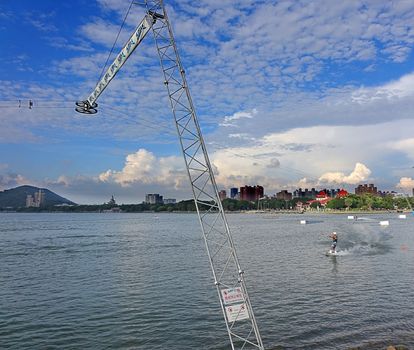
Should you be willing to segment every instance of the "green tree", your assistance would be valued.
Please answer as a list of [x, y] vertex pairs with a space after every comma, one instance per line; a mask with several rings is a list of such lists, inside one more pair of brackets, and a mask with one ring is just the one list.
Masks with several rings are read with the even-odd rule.
[[394, 208], [393, 200], [392, 196], [388, 196], [384, 197], [382, 202], [383, 207], [381, 208], [391, 210]]
[[362, 197], [363, 202], [363, 206], [367, 208], [368, 210], [372, 210], [372, 206], [374, 201], [373, 196], [370, 194], [364, 194]]
[[316, 201], [314, 203], [313, 201], [310, 205], [311, 208], [314, 209], [320, 208], [321, 206], [320, 202]]
[[330, 209], [341, 209], [345, 208], [345, 202], [343, 198], [334, 198], [327, 203], [326, 207]]
[[350, 196], [346, 196], [348, 197], [344, 198], [344, 203], [348, 210], [353, 206], [354, 203], [354, 199]]

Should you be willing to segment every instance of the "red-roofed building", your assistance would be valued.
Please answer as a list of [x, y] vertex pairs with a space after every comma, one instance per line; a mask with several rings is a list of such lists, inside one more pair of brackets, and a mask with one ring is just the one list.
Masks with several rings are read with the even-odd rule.
[[328, 196], [326, 192], [322, 190], [316, 195], [316, 199], [314, 200], [309, 201], [308, 204], [311, 204], [315, 202], [319, 203], [321, 206], [325, 207], [327, 203], [331, 200], [332, 200], [332, 198]]
[[316, 196], [316, 200], [319, 201], [323, 201], [329, 198], [330, 198], [326, 193], [325, 191], [320, 191]]
[[336, 198], [343, 198], [347, 197], [349, 193], [346, 190], [342, 189], [337, 193]]

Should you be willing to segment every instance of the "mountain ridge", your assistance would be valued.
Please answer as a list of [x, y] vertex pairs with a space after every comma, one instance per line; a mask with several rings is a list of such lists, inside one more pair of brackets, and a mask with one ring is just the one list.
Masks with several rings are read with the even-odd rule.
[[46, 188], [42, 188], [29, 185], [23, 185], [17, 187], [0, 191], [0, 208], [18, 208], [26, 206], [26, 199], [28, 195], [34, 196], [35, 192], [38, 192], [40, 188], [44, 193], [45, 199], [42, 207], [47, 207], [61, 204], [76, 205], [75, 203], [63, 197], [62, 197]]

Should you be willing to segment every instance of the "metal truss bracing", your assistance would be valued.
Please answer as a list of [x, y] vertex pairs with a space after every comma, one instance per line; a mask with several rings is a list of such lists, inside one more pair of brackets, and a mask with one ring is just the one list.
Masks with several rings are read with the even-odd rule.
[[191, 185], [214, 280], [230, 341], [231, 349], [235, 350], [254, 349], [264, 349], [245, 284], [244, 273], [240, 266], [232, 238], [219, 195], [213, 172], [189, 90], [172, 31], [162, 0], [146, 0], [147, 14], [156, 15], [157, 20], [152, 27], [167, 90], [189, 178]]

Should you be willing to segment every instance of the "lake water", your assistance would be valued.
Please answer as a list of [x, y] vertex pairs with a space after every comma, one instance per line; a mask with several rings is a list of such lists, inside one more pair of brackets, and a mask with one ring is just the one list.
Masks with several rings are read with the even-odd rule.
[[[0, 215], [0, 349], [212, 349], [230, 349], [196, 214], [26, 214], [8, 213]], [[365, 349], [381, 349], [390, 344], [404, 344], [414, 350], [414, 218], [410, 213], [405, 221], [396, 214], [366, 215], [355, 220], [348, 220], [346, 215], [293, 215], [229, 214], [228, 218], [245, 276], [251, 300], [266, 349], [272, 349], [279, 345], [286, 349], [345, 349], [358, 345]], [[328, 234], [334, 230], [339, 234], [338, 247], [341, 255], [334, 257], [324, 256], [330, 244]], [[379, 225], [379, 220], [389, 220], [390, 225], [383, 227]], [[309, 220], [305, 226], [299, 220]]]

